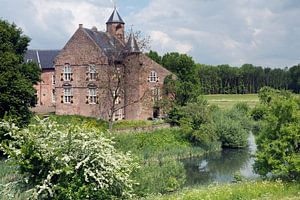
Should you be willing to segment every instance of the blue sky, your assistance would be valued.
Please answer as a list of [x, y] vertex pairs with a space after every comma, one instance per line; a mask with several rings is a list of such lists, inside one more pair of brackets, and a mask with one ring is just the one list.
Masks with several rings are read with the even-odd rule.
[[[300, 19], [300, 0], [191, 0], [187, 1], [179, 0], [117, 0], [117, 7], [129, 30], [130, 25], [133, 24], [135, 30], [140, 30], [151, 37], [151, 48], [161, 54], [174, 51], [190, 54], [198, 63], [211, 64], [229, 64], [235, 66], [239, 66], [245, 63], [250, 63], [266, 67], [281, 67], [290, 66], [300, 63]], [[0, 0], [0, 17], [9, 21], [14, 22], [23, 29], [25, 34], [32, 38], [30, 48], [45, 49], [61, 49], [81, 23], [88, 28], [95, 26], [100, 30], [105, 30], [105, 23], [112, 11], [112, 0]]]

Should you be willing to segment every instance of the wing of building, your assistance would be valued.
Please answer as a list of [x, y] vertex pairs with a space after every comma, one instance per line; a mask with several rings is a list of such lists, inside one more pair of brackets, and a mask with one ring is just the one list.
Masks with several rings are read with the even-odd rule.
[[171, 73], [141, 52], [138, 46], [135, 36], [132, 32], [126, 41], [125, 36], [125, 24], [117, 10], [115, 9], [106, 24], [106, 32], [98, 31], [96, 27], [90, 29], [86, 28], [81, 24], [66, 44], [62, 50], [50, 50], [46, 51], [38, 50], [29, 50], [25, 57], [26, 62], [33, 61], [39, 64], [42, 70], [41, 82], [36, 87], [37, 91], [38, 103], [33, 110], [40, 113], [53, 112], [59, 115], [78, 115], [89, 116], [106, 119], [113, 115], [114, 120], [127, 119], [146, 119], [159, 117], [159, 111], [156, 105], [157, 101], [162, 98], [163, 82], [165, 77]]

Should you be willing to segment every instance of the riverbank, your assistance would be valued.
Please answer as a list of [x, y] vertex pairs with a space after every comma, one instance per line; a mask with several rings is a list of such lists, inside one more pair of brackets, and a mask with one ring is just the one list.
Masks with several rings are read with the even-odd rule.
[[287, 183], [280, 181], [251, 181], [249, 182], [245, 182], [235, 183], [216, 185], [205, 186], [201, 186], [194, 188], [187, 188], [175, 193], [170, 194], [166, 195], [156, 195], [145, 198], [148, 200], [199, 200], [226, 200], [241, 199], [245, 200], [256, 199], [261, 199], [276, 200], [287, 199], [300, 200], [300, 183]]

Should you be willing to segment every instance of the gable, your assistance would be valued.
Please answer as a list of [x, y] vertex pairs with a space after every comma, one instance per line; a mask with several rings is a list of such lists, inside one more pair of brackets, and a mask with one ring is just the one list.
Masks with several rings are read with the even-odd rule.
[[73, 65], [80, 65], [92, 63], [97, 64], [107, 64], [108, 62], [108, 58], [106, 54], [104, 52], [90, 36], [85, 32], [83, 28], [79, 27], [77, 30], [70, 39], [58, 55], [55, 60], [55, 65], [64, 65], [65, 63], [69, 63]]

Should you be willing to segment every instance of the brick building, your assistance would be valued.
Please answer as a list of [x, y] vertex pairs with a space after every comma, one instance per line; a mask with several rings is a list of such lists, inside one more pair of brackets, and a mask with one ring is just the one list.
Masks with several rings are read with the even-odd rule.
[[141, 52], [133, 33], [132, 32], [127, 40], [125, 38], [125, 24], [115, 8], [112, 14], [106, 24], [106, 32], [98, 31], [96, 27], [89, 29], [80, 24], [78, 28], [61, 51], [49, 51], [29, 50], [25, 58], [28, 61], [34, 61], [38, 63], [42, 69], [41, 83], [36, 86], [38, 99], [38, 103], [34, 111], [39, 112], [54, 112], [59, 115], [79, 115], [97, 117], [107, 119], [111, 116], [114, 120], [127, 119], [147, 119], [159, 116], [155, 103], [162, 97], [163, 82], [165, 77], [171, 73]]

